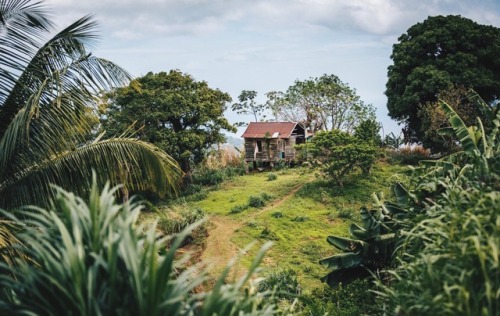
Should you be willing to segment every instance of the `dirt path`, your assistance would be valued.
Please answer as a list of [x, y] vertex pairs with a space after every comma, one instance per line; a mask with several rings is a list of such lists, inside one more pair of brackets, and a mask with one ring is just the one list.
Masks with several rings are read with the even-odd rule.
[[[204, 262], [206, 262], [213, 276], [220, 274], [229, 261], [237, 255], [240, 249], [230, 240], [236, 230], [243, 226], [248, 219], [237, 221], [226, 216], [215, 215], [210, 217], [209, 224], [209, 231], [204, 250], [201, 257]], [[306, 181], [294, 187], [291, 191], [281, 198], [272, 202], [271, 204], [260, 210], [251, 214], [251, 218], [255, 218], [255, 217], [278, 207], [292, 197], [297, 191], [301, 189], [303, 185], [310, 181]]]
[[274, 201], [269, 205], [258, 211], [252, 214], [253, 216], [251, 217], [255, 218], [256, 216], [261, 214], [278, 207], [288, 200], [305, 185], [308, 181], [305, 182], [300, 184], [294, 187], [289, 193], [280, 199]]
[[205, 246], [201, 258], [205, 262], [207, 263], [209, 270], [214, 275], [218, 275], [222, 271], [229, 261], [232, 258], [237, 254], [239, 250], [237, 246], [233, 242], [229, 241], [237, 228], [241, 227], [241, 223], [224, 216], [211, 216], [209, 222], [209, 231]]

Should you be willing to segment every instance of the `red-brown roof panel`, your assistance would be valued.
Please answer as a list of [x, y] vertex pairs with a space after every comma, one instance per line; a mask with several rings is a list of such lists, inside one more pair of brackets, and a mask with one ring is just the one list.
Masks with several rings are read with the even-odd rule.
[[266, 133], [270, 138], [289, 138], [293, 131], [297, 123], [291, 122], [250, 122], [247, 128], [241, 137], [244, 138], [262, 138], [266, 137]]

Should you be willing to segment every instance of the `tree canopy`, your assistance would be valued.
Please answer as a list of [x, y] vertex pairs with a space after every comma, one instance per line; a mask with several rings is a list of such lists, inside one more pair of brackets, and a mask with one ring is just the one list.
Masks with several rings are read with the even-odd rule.
[[197, 81], [192, 77], [177, 70], [166, 72], [154, 73], [150, 72], [144, 76], [136, 79], [127, 87], [115, 89], [108, 95], [106, 112], [103, 118], [103, 127], [110, 136], [126, 132], [133, 133], [142, 140], [151, 142], [167, 152], [178, 161], [182, 169], [186, 172], [190, 171], [192, 162], [196, 163], [202, 160], [207, 149], [216, 144], [223, 142], [225, 137], [221, 130], [236, 131], [223, 115], [231, 98], [228, 94], [216, 89], [211, 89], [205, 81]]
[[394, 45], [391, 57], [393, 64], [388, 69], [388, 80], [385, 93], [389, 99], [387, 104], [390, 116], [405, 125], [404, 131], [407, 140], [421, 140], [424, 134], [421, 123], [422, 119], [418, 114], [420, 107], [429, 102], [435, 102], [439, 93], [456, 85], [475, 90], [488, 104], [499, 98], [500, 93], [500, 29], [492, 26], [482, 25], [464, 17], [451, 15], [430, 17], [423, 21], [412, 26], [398, 39], [398, 43]]
[[51, 184], [55, 184], [78, 193], [85, 194], [88, 190], [93, 169], [101, 185], [109, 179], [115, 184], [125, 183], [138, 189], [154, 183], [161, 194], [176, 186], [180, 173], [178, 166], [168, 155], [152, 145], [135, 139], [125, 138], [104, 139], [93, 135], [90, 123], [95, 116], [95, 97], [97, 92], [128, 83], [129, 77], [126, 71], [109, 61], [94, 56], [89, 49], [96, 41], [96, 23], [91, 16], [83, 17], [55, 34], [48, 10], [42, 3], [25, 0], [0, 0], [0, 207], [11, 208], [26, 204], [48, 204], [54, 193]]
[[267, 93], [268, 101], [269, 106], [277, 120], [291, 121], [300, 123], [305, 128], [313, 132], [324, 130], [342, 130], [348, 132], [352, 132], [357, 125], [363, 120], [375, 118], [375, 112], [372, 106], [361, 101], [355, 90], [351, 88], [345, 83], [340, 80], [336, 75], [325, 75], [318, 78], [312, 78], [302, 81], [296, 80], [294, 84], [287, 89], [286, 92], [274, 91]]
[[354, 172], [358, 168], [366, 174], [370, 173], [372, 167], [376, 160], [377, 149], [374, 145], [371, 140], [363, 141], [354, 136], [350, 135], [349, 133], [338, 130], [320, 131], [314, 136], [309, 144], [309, 150], [316, 163], [320, 166], [321, 171], [326, 175], [331, 178], [341, 187], [343, 187], [343, 182], [347, 174]]

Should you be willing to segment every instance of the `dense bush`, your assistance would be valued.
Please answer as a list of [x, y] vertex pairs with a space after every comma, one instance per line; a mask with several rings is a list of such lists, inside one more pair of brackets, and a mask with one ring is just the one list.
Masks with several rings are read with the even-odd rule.
[[245, 166], [242, 152], [235, 148], [224, 147], [217, 150], [214, 150], [207, 154], [207, 157], [195, 169], [192, 174], [191, 177], [192, 184], [197, 185], [210, 186], [219, 184], [228, 179], [245, 174]]
[[345, 132], [336, 130], [320, 132], [316, 134], [309, 145], [309, 150], [316, 163], [324, 174], [331, 178], [342, 188], [345, 176], [359, 168], [366, 174], [370, 173], [372, 167], [376, 160], [377, 154], [377, 148], [370, 142], [363, 143], [357, 138]]
[[271, 271], [266, 275], [265, 275], [263, 280], [259, 282], [258, 289], [259, 292], [275, 292], [275, 297], [281, 299], [287, 300], [291, 302], [301, 295], [302, 289], [297, 279], [297, 273], [291, 269], [286, 270], [279, 270]]
[[267, 176], [267, 180], [269, 181], [273, 181], [277, 179], [277, 175], [274, 173], [269, 173]]
[[232, 178], [236, 176], [240, 176], [245, 174], [245, 170], [244, 167], [227, 167], [219, 169], [212, 169], [204, 167], [199, 167], [193, 172], [192, 177], [192, 184], [198, 184], [206, 186], [210, 186], [219, 184], [228, 179]]
[[500, 279], [498, 248], [500, 241], [500, 138], [500, 110], [497, 106], [493, 130], [487, 135], [478, 120], [478, 126], [467, 127], [450, 106], [441, 103], [453, 129], [461, 143], [461, 151], [434, 162], [428, 161], [419, 168], [414, 169], [412, 190], [407, 191], [401, 185], [394, 188], [396, 202], [381, 202], [376, 195], [375, 209], [362, 209], [362, 226], [354, 224], [350, 230], [351, 238], [328, 236], [328, 242], [345, 252], [321, 261], [333, 270], [324, 280], [335, 286], [342, 282], [348, 282], [357, 277], [378, 276], [380, 312], [399, 315], [496, 315], [500, 309], [498, 294]]
[[163, 232], [168, 235], [178, 233], [190, 225], [204, 218], [205, 214], [203, 210], [195, 208], [191, 208], [184, 204], [185, 205], [179, 204], [181, 205], [172, 205], [167, 208], [161, 208], [157, 210], [158, 218], [158, 228]]
[[301, 295], [300, 300], [303, 306], [303, 312], [306, 315], [321, 315], [344, 316], [373, 315], [377, 314], [374, 312], [375, 298], [370, 292], [372, 288], [371, 284], [366, 280], [358, 280], [346, 285], [341, 284], [338, 288], [334, 289], [330, 287], [325, 287], [316, 289], [310, 294]]
[[266, 201], [265, 197], [259, 196], [250, 196], [248, 200], [248, 206], [256, 208], [260, 208], [265, 206], [266, 202]]
[[495, 188], [481, 180], [475, 181], [469, 177], [460, 177], [443, 185], [444, 192], [426, 210], [426, 216], [415, 225], [408, 233], [405, 252], [401, 258], [404, 262], [393, 271], [394, 281], [390, 287], [383, 287], [388, 310], [397, 314], [412, 315], [450, 315], [454, 314], [493, 315], [500, 311], [500, 303], [497, 291], [500, 287], [500, 276], [498, 250], [500, 243], [500, 187]]
[[[477, 126], [467, 127], [451, 107], [443, 103], [442, 108], [446, 114], [453, 129], [461, 143], [462, 150], [434, 164], [416, 170], [416, 187], [412, 193], [421, 202], [422, 208], [402, 231], [404, 238], [404, 251], [399, 255], [400, 264], [390, 273], [394, 278], [389, 286], [380, 283], [384, 301], [384, 309], [398, 314], [473, 315], [497, 315], [500, 310], [499, 292], [500, 284], [500, 275], [498, 249], [500, 242], [500, 138], [500, 106], [496, 108], [495, 128], [488, 134], [485, 133], [480, 120]], [[418, 205], [408, 209], [418, 211]]]
[[248, 205], [244, 205], [238, 204], [240, 205], [236, 205], [232, 207], [229, 213], [231, 214], [235, 214], [240, 213], [244, 211], [248, 208]]
[[386, 153], [391, 163], [398, 163], [404, 165], [417, 165], [421, 161], [430, 159], [430, 150], [426, 149], [419, 145], [415, 146], [406, 146], [396, 149], [387, 149]]

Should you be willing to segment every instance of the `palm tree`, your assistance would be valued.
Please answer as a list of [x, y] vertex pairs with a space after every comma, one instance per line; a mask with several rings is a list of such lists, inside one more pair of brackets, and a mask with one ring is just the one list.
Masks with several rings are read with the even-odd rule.
[[155, 185], [161, 195], [175, 189], [181, 173], [176, 162], [168, 155], [151, 144], [123, 136], [104, 140], [100, 136], [89, 138], [93, 131], [90, 118], [96, 115], [97, 97], [101, 91], [126, 84], [130, 78], [126, 71], [109, 61], [93, 56], [89, 50], [96, 41], [96, 24], [91, 16], [85, 16], [54, 35], [54, 27], [43, 3], [27, 0], [0, 0], [0, 207], [10, 208], [29, 203], [47, 204], [53, 195], [52, 183], [83, 195], [90, 186], [92, 170], [96, 172], [99, 182], [103, 184], [107, 178], [115, 182], [125, 182], [133, 190]]

